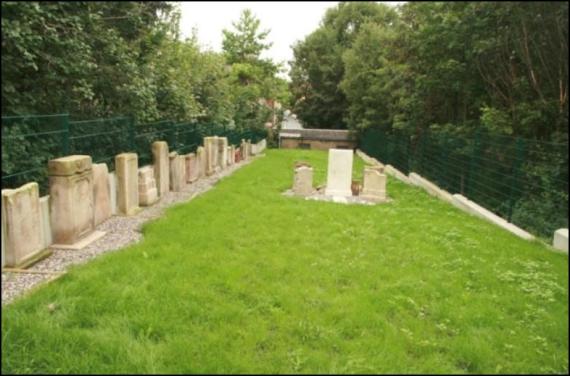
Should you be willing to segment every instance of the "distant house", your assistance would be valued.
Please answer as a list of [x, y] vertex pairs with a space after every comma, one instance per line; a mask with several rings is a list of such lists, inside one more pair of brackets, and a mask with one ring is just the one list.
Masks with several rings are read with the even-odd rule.
[[351, 132], [347, 130], [325, 129], [282, 129], [279, 134], [279, 148], [293, 148], [308, 149], [327, 150], [331, 148], [344, 149], [355, 149], [357, 146], [357, 141], [355, 135]]

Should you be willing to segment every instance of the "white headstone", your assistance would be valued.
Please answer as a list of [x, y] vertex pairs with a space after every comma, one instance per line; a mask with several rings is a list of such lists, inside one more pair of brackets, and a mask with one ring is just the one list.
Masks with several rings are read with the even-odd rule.
[[326, 195], [337, 196], [352, 196], [351, 184], [352, 180], [353, 150], [333, 149], [329, 149], [327, 177], [327, 182], [325, 192]]

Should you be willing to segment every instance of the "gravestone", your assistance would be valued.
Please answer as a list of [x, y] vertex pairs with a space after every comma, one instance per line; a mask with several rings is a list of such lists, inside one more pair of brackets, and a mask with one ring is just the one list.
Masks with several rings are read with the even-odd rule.
[[152, 145], [154, 175], [157, 187], [157, 191], [159, 198], [166, 194], [169, 190], [169, 169], [170, 171], [169, 162], [169, 151], [168, 144], [164, 141], [155, 141]]
[[230, 166], [234, 164], [234, 149], [233, 145], [227, 147], [227, 164]]
[[200, 172], [200, 165], [195, 153], [190, 153], [185, 156], [186, 178], [186, 183], [192, 183], [198, 180]]
[[42, 247], [45, 248], [49, 247], [53, 242], [52, 232], [50, 219], [49, 204], [49, 195], [41, 197], [39, 200], [40, 204], [41, 217], [42, 239]]
[[248, 159], [247, 148], [247, 144], [244, 138], [241, 140], [240, 151], [240, 158], [245, 161], [249, 160]]
[[138, 169], [138, 180], [139, 202], [139, 206], [149, 206], [157, 202], [158, 198], [158, 192], [156, 184], [156, 180], [154, 176], [154, 170], [153, 166], [146, 166]]
[[206, 159], [205, 150], [203, 146], [199, 146], [196, 153], [198, 162], [199, 170], [198, 177], [202, 177], [206, 176], [206, 167], [207, 169], [206, 163]]
[[204, 137], [204, 145], [206, 157], [206, 175], [209, 176], [216, 172], [218, 151], [217, 139], [216, 135], [212, 137]]
[[94, 207], [94, 190], [92, 162], [91, 157], [86, 155], [73, 155], [48, 161], [48, 166], [50, 198], [50, 218], [52, 229], [54, 245], [51, 247], [58, 248], [81, 249], [105, 234], [99, 231], [94, 231], [95, 226]]
[[228, 142], [227, 137], [219, 137], [218, 140], [218, 144], [219, 150], [218, 159], [219, 165], [221, 169], [225, 169], [227, 166], [227, 152]]
[[333, 149], [329, 149], [327, 176], [327, 182], [325, 192], [326, 195], [335, 196], [351, 196], [352, 194], [351, 188], [352, 178], [353, 150]]
[[138, 180], [138, 157], [136, 153], [121, 153], [115, 157], [115, 164], [117, 180], [117, 208], [118, 214], [128, 216], [136, 214], [140, 211], [139, 203]]
[[93, 173], [93, 188], [94, 210], [94, 226], [96, 226], [103, 222], [107, 219], [111, 217], [112, 213], [111, 204], [111, 190], [109, 184], [109, 176], [107, 165], [104, 163], [92, 165]]
[[38, 184], [34, 182], [23, 185], [16, 189], [6, 189], [2, 190], [2, 218], [4, 226], [3, 242], [5, 249], [3, 249], [3, 266], [15, 268], [23, 268], [28, 266], [51, 253], [43, 247], [42, 231], [41, 226], [41, 214]]
[[174, 192], [181, 192], [185, 185], [185, 160], [176, 152], [172, 152], [169, 154], [170, 164], [170, 190]]
[[374, 167], [365, 167], [363, 177], [363, 186], [361, 194], [360, 192], [360, 197], [373, 201], [377, 201], [377, 202], [386, 200], [386, 175], [382, 173], [380, 168]]
[[301, 165], [296, 167], [294, 171], [293, 192], [295, 195], [306, 196], [313, 194], [313, 189], [312, 185], [313, 181], [313, 168], [307, 165]]

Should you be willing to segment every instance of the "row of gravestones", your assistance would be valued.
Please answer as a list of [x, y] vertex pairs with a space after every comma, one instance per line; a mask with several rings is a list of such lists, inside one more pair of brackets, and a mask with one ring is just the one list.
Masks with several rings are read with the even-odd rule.
[[179, 155], [175, 152], [169, 152], [168, 143], [159, 140], [152, 144], [153, 165], [138, 168], [138, 157], [136, 153], [123, 153], [115, 156], [115, 172], [109, 173], [106, 163], [93, 164], [90, 155], [72, 155], [48, 161], [49, 195], [40, 198], [38, 184], [34, 182], [26, 184], [16, 189], [2, 189], [2, 268], [25, 268], [52, 253], [51, 248], [64, 249], [80, 249], [103, 236], [105, 232], [95, 231], [95, 227], [113, 215], [133, 215], [140, 211], [142, 206], [149, 206], [155, 203], [169, 191], [182, 191], [186, 184], [195, 182], [202, 177], [211, 175], [263, 151], [266, 145], [264, 140], [253, 146], [250, 141], [242, 140], [240, 147], [228, 146], [227, 137], [204, 137], [204, 146], [200, 146], [195, 153]]
[[[353, 195], [352, 184], [353, 150], [329, 149], [327, 176], [325, 195], [347, 197]], [[382, 167], [378, 166], [368, 166], [364, 168], [362, 190], [358, 196], [374, 202], [382, 202], [386, 200], [386, 176]], [[305, 163], [296, 166], [294, 173], [293, 188], [293, 194], [301, 196], [309, 196], [314, 193], [313, 186], [313, 168]]]

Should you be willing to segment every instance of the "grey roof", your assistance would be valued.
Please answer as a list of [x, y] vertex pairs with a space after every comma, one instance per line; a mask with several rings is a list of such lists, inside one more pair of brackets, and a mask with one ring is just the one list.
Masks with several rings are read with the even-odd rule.
[[327, 129], [297, 129], [295, 130], [281, 130], [279, 134], [280, 138], [292, 138], [308, 140], [335, 141], [353, 141], [357, 139], [354, 134], [347, 130]]

